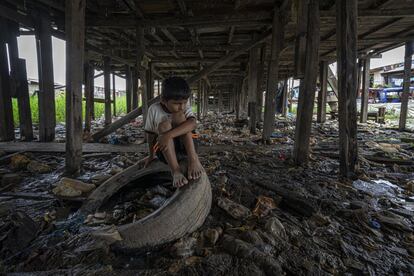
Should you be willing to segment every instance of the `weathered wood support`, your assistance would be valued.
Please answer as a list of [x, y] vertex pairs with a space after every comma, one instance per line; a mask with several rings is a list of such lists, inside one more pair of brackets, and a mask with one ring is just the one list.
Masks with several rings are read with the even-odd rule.
[[271, 55], [268, 67], [268, 72], [266, 90], [265, 104], [264, 119], [264, 124], [263, 129], [262, 138], [264, 142], [268, 142], [273, 131], [275, 118], [276, 106], [276, 98], [278, 85], [279, 63], [279, 58], [284, 38], [284, 27], [281, 16], [279, 7], [275, 7], [273, 17], [272, 34], [271, 51]]
[[294, 67], [294, 77], [300, 79], [304, 78], [305, 71], [306, 49], [306, 43], [308, 15], [308, 8], [309, 0], [305, 0], [301, 1], [293, 1], [293, 4], [296, 4], [295, 8], [296, 12], [296, 33], [295, 46]]
[[14, 131], [13, 112], [11, 95], [10, 86], [10, 79], [8, 67], [8, 62], [6, 45], [7, 41], [7, 25], [6, 20], [0, 18], [0, 141], [9, 141], [14, 140]]
[[263, 120], [263, 116], [262, 112], [263, 106], [263, 91], [264, 71], [265, 67], [266, 49], [266, 45], [267, 44], [263, 43], [260, 48], [260, 60], [258, 66], [258, 70], [257, 75], [258, 73], [257, 82], [257, 95], [256, 114], [256, 118], [258, 122], [262, 122]]
[[357, 16], [357, 0], [336, 0], [337, 21], [337, 56], [338, 60], [337, 65], [338, 74], [339, 126], [339, 144], [340, 166], [340, 174], [344, 177], [352, 177], [355, 173], [358, 160], [357, 129], [357, 112], [356, 108], [357, 84]]
[[45, 142], [53, 141], [55, 137], [56, 116], [55, 109], [55, 101], [54, 82], [53, 67], [52, 44], [51, 27], [51, 23], [49, 18], [46, 14], [42, 14], [38, 19], [36, 27], [36, 35], [38, 64], [39, 84], [39, 127], [39, 140]]
[[236, 83], [234, 87], [235, 99], [235, 106], [236, 120], [238, 120], [240, 119], [241, 103], [241, 93], [242, 85], [243, 81], [241, 77], [240, 79], [236, 81]]
[[[250, 50], [249, 55], [249, 62], [248, 85], [248, 107], [249, 125], [250, 133], [254, 134], [256, 133], [257, 113], [257, 102], [258, 74], [258, 70], [260, 62], [260, 46], [255, 46]], [[256, 39], [254, 35], [253, 40]]]
[[17, 98], [17, 86], [19, 59], [18, 50], [18, 46], [17, 37], [19, 33], [19, 24], [9, 20], [6, 21], [7, 27], [7, 33], [5, 33], [7, 40], [8, 48], [8, 52], [10, 68], [10, 96]]
[[135, 66], [132, 70], [132, 110], [136, 110], [134, 109], [138, 108], [139, 102], [138, 98], [139, 90], [139, 80], [138, 75], [139, 73], [137, 68]]
[[203, 108], [203, 118], [207, 118], [206, 117], [208, 113], [209, 105], [209, 88], [206, 84], [206, 83], [202, 82], [204, 83], [204, 91]]
[[90, 132], [91, 128], [91, 124], [94, 106], [94, 65], [90, 62], [85, 62], [84, 70], [85, 70], [84, 74], [85, 86], [85, 100], [86, 98], [85, 105], [85, 126], [84, 130], [88, 132]]
[[282, 116], [285, 117], [287, 116], [287, 111], [288, 93], [288, 79], [285, 79], [284, 82], [283, 87], [282, 104]]
[[66, 115], [66, 173], [73, 175], [79, 174], [81, 166], [82, 156], [82, 82], [83, 78], [85, 29], [85, 18], [86, 0], [66, 0], [65, 9], [65, 22], [66, 44]]
[[142, 26], [141, 25], [137, 25], [136, 30], [136, 66], [139, 71], [141, 88], [142, 88], [142, 107], [143, 121], [145, 122], [148, 109], [149, 105], [148, 103], [149, 95], [149, 89], [147, 81], [147, 73], [145, 67], [143, 66], [142, 65], [144, 57], [145, 50], [144, 39], [144, 30]]
[[320, 123], [324, 123], [326, 120], [326, 114], [327, 92], [327, 88], [328, 66], [328, 62], [326, 61], [321, 61], [319, 67], [319, 77], [320, 89], [318, 93], [317, 112], [317, 122]]
[[132, 109], [132, 81], [131, 68], [129, 65], [125, 65], [126, 83], [126, 112], [129, 113]]
[[[369, 93], [370, 77], [369, 73], [370, 67], [370, 59], [369, 57], [363, 60], [363, 70], [362, 83], [361, 104], [360, 121], [361, 123], [365, 123], [367, 122], [368, 114], [368, 101]], [[359, 90], [359, 86], [357, 84], [357, 91]]]
[[217, 91], [218, 95], [218, 112], [223, 112], [223, 91], [219, 90]]
[[318, 54], [320, 39], [320, 25], [319, 0], [309, 0], [308, 11], [307, 33], [306, 42], [306, 56], [304, 78], [301, 82], [300, 89], [297, 116], [296, 121], [295, 138], [293, 158], [296, 165], [304, 165], [307, 163], [309, 155], [309, 144], [311, 131], [312, 117], [313, 111], [317, 77], [319, 56]]
[[403, 91], [401, 99], [401, 107], [399, 125], [399, 129], [400, 131], [404, 131], [406, 127], [407, 114], [408, 108], [408, 99], [410, 92], [410, 82], [411, 72], [412, 56], [414, 53], [414, 41], [409, 41], [411, 42], [406, 42], [405, 47], [404, 71], [403, 84]]
[[29, 91], [27, 79], [26, 62], [24, 59], [19, 59], [18, 62], [17, 85], [16, 89], [19, 113], [20, 135], [21, 140], [25, 141], [29, 141], [33, 140], [33, 136], [32, 117], [31, 112]]
[[115, 75], [113, 72], [112, 77], [112, 93], [113, 109], [113, 116], [116, 116], [116, 88], [115, 79]]
[[202, 80], [199, 80], [198, 84], [197, 99], [197, 120], [200, 120], [201, 116], [201, 103], [202, 87], [203, 87]]
[[112, 120], [111, 103], [111, 94], [110, 77], [111, 71], [110, 73], [111, 67], [111, 61], [110, 57], [106, 56], [104, 58], [104, 89], [105, 105], [104, 112], [105, 122], [104, 120], [105, 125], [107, 125], [111, 124]]
[[150, 62], [148, 65], [148, 70], [146, 70], [146, 74], [147, 86], [148, 96], [147, 94], [148, 101], [154, 98], [154, 63]]

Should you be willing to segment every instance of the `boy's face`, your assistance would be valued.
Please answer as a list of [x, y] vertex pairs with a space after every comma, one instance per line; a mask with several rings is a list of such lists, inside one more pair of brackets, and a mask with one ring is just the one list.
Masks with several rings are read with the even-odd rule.
[[186, 104], [187, 106], [188, 99], [185, 99], [181, 100], [167, 100], [169, 101], [162, 100], [162, 102], [169, 112], [173, 113], [182, 112], [186, 109]]

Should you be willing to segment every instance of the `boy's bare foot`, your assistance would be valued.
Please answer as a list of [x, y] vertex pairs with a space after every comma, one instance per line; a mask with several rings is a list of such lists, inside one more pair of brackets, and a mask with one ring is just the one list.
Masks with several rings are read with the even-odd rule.
[[181, 171], [177, 171], [172, 173], [173, 179], [173, 186], [178, 188], [183, 186], [189, 183], [187, 179], [183, 174]]
[[201, 164], [198, 158], [197, 159], [193, 161], [189, 161], [188, 168], [188, 177], [191, 181], [191, 179], [199, 179], [204, 171], [204, 169]]

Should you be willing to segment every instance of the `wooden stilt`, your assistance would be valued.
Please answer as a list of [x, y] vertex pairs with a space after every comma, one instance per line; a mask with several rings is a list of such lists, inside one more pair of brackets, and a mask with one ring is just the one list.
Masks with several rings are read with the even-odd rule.
[[201, 116], [201, 101], [202, 80], [199, 80], [198, 84], [197, 99], [197, 120], [200, 120]]
[[8, 20], [6, 22], [7, 33], [5, 35], [7, 39], [8, 48], [8, 52], [10, 65], [10, 96], [17, 98], [17, 85], [19, 61], [18, 48], [17, 37], [19, 33], [19, 24], [12, 21]]
[[204, 93], [203, 110], [203, 118], [207, 118], [206, 117], [208, 113], [209, 105], [209, 88], [203, 81], [204, 85]]
[[132, 108], [133, 110], [137, 108], [138, 108], [139, 101], [138, 100], [139, 93], [138, 76], [139, 73], [136, 67], [135, 66], [132, 70]]
[[[248, 91], [248, 107], [249, 125], [250, 133], [254, 134], [256, 133], [257, 111], [257, 98], [258, 76], [258, 70], [260, 59], [260, 46], [255, 46], [250, 50], [249, 55], [249, 68]], [[252, 40], [255, 40], [257, 36], [255, 35]]]
[[218, 112], [223, 112], [223, 92], [220, 90], [218, 90]]
[[318, 62], [319, 58], [318, 54], [320, 39], [319, 33], [320, 27], [319, 4], [319, 0], [310, 0], [308, 8], [309, 13], [308, 14], [306, 46], [306, 56], [304, 78], [301, 82], [299, 97], [298, 110], [296, 121], [295, 140], [293, 157], [296, 165], [304, 165], [307, 163], [309, 155], [309, 145], [311, 130], [312, 118], [316, 86], [318, 67]]
[[319, 79], [320, 85], [320, 89], [318, 93], [317, 114], [317, 122], [320, 123], [324, 123], [326, 120], [326, 108], [327, 90], [327, 86], [328, 66], [328, 62], [326, 61], [321, 61], [319, 67], [319, 72], [320, 74]]
[[241, 84], [242, 80], [238, 80], [234, 86], [235, 102], [235, 106], [236, 120], [239, 120], [240, 118], [240, 113], [241, 95]]
[[4, 19], [0, 18], [0, 141], [9, 141], [14, 140], [14, 131], [13, 112], [11, 95], [10, 86], [10, 79], [8, 67], [8, 62], [6, 46], [7, 40], [7, 25]]
[[79, 174], [81, 166], [82, 156], [82, 91], [84, 47], [85, 33], [85, 16], [86, 0], [66, 0], [65, 9], [65, 22], [66, 44], [66, 121], [66, 173], [73, 175]]
[[153, 78], [154, 65], [151, 61], [148, 65], [148, 70], [146, 70], [147, 75], [146, 80], [147, 78], [147, 87], [148, 93], [147, 98], [148, 96], [148, 101], [154, 98], [154, 76]]
[[257, 87], [257, 96], [256, 113], [256, 117], [258, 122], [262, 122], [263, 120], [263, 111], [262, 113], [263, 105], [263, 90], [264, 70], [265, 66], [266, 50], [266, 44], [262, 44], [260, 47], [260, 59], [258, 67], [258, 73], [257, 71], [258, 76]]
[[116, 116], [116, 88], [115, 79], [115, 75], [113, 72], [112, 77], [112, 87], [113, 87], [112, 91], [113, 107], [113, 116]]
[[85, 105], [85, 126], [84, 130], [88, 132], [91, 130], [92, 112], [94, 105], [94, 68], [93, 64], [89, 62], [85, 62], [84, 68], [85, 72], [84, 71], [85, 89], [85, 100], [86, 98]]
[[400, 131], [404, 131], [406, 127], [407, 114], [408, 108], [408, 99], [410, 92], [410, 84], [412, 56], [414, 53], [414, 41], [410, 41], [412, 42], [406, 42], [405, 47], [404, 71], [403, 86], [403, 91], [401, 99], [401, 107], [399, 125], [399, 129]]
[[17, 95], [19, 114], [20, 132], [20, 136], [21, 140], [26, 141], [32, 141], [33, 139], [32, 114], [31, 113], [30, 100], [28, 84], [27, 80], [26, 61], [23, 59], [19, 59], [18, 62], [17, 87]]
[[131, 67], [128, 65], [125, 66], [126, 82], [126, 110], [128, 114], [132, 109], [132, 82]]
[[144, 30], [142, 26], [137, 24], [136, 29], [136, 65], [139, 71], [141, 85], [142, 91], [142, 108], [143, 120], [145, 124], [145, 122], [148, 109], [149, 89], [146, 78], [147, 74], [146, 70], [142, 65], [142, 61], [143, 63], [145, 49], [144, 40]]
[[[369, 90], [370, 78], [369, 74], [370, 66], [370, 58], [367, 58], [363, 60], [363, 68], [362, 85], [361, 104], [360, 121], [361, 123], [365, 123], [367, 122], [368, 112], [368, 102]], [[358, 86], [357, 91], [359, 88]]]
[[357, 129], [356, 99], [357, 91], [357, 66], [356, 62], [357, 56], [357, 0], [336, 0], [337, 18], [336, 16], [337, 26], [337, 54], [338, 62], [337, 68], [338, 72], [339, 120], [339, 144], [340, 166], [340, 174], [344, 177], [352, 177], [355, 173], [358, 160]]
[[304, 78], [305, 71], [306, 49], [306, 42], [308, 15], [308, 10], [309, 0], [303, 0], [301, 1], [295, 1], [292, 3], [296, 4], [295, 8], [297, 12], [296, 15], [296, 38], [295, 42], [294, 71], [294, 77], [300, 79]]
[[52, 47], [51, 28], [50, 20], [46, 14], [41, 14], [43, 15], [38, 17], [36, 32], [38, 63], [39, 85], [40, 90], [39, 93], [39, 141], [46, 142], [53, 141], [55, 137], [56, 116], [55, 109], [55, 98], [54, 85], [53, 64]]
[[288, 79], [285, 79], [284, 82], [283, 88], [282, 105], [282, 116], [285, 117], [287, 116], [287, 110], [288, 92]]
[[276, 100], [279, 69], [279, 57], [282, 47], [282, 42], [284, 39], [284, 28], [279, 8], [275, 7], [273, 17], [272, 34], [271, 51], [271, 55], [268, 67], [268, 71], [266, 91], [265, 105], [264, 118], [264, 124], [263, 129], [262, 138], [264, 142], [268, 142], [273, 131], [274, 127], [275, 116], [276, 108]]
[[104, 84], [105, 104], [105, 108], [104, 112], [105, 116], [105, 125], [107, 125], [111, 124], [112, 120], [111, 103], [111, 94], [110, 79], [111, 61], [110, 57], [105, 56], [107, 57], [104, 57]]

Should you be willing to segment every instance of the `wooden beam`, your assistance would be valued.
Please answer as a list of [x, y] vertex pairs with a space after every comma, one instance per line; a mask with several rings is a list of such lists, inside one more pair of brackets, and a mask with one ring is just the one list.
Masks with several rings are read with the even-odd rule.
[[128, 114], [132, 109], [132, 79], [131, 68], [129, 65], [125, 65], [126, 77], [126, 110]]
[[148, 94], [149, 96], [147, 80], [146, 76], [147, 74], [146, 70], [142, 65], [144, 57], [145, 48], [144, 41], [144, 30], [142, 26], [138, 25], [136, 27], [136, 66], [139, 71], [140, 78], [142, 90], [142, 107], [143, 121], [145, 122], [148, 109], [149, 105], [148, 104]]
[[319, 80], [320, 85], [320, 89], [318, 93], [317, 117], [317, 122], [320, 123], [324, 123], [326, 120], [326, 108], [327, 94], [327, 90], [328, 66], [329, 66], [327, 61], [321, 61], [319, 67], [319, 71], [320, 75]]
[[85, 91], [85, 96], [86, 100], [85, 105], [85, 131], [90, 132], [91, 130], [91, 125], [92, 117], [94, 106], [94, 65], [90, 62], [85, 62], [84, 68], [85, 72], [84, 71]]
[[38, 63], [39, 85], [39, 92], [38, 96], [39, 100], [39, 140], [43, 142], [49, 142], [54, 140], [55, 136], [56, 119], [55, 106], [54, 78], [53, 69], [52, 43], [51, 30], [51, 24], [50, 20], [46, 14], [43, 14], [38, 17], [36, 24], [36, 36]]
[[308, 6], [309, 0], [305, 0], [303, 1], [295, 1], [296, 5], [295, 7], [297, 15], [296, 20], [297, 24], [296, 25], [296, 35], [295, 46], [294, 67], [294, 74], [295, 78], [300, 78], [300, 79], [304, 77], [306, 54], [306, 38], [307, 26]]
[[[248, 107], [249, 125], [250, 133], [254, 134], [256, 133], [257, 113], [257, 98], [258, 76], [258, 69], [260, 61], [260, 46], [258, 45], [250, 49], [249, 57], [248, 90]], [[255, 36], [252, 37], [255, 39]]]
[[[22, 152], [20, 151], [29, 152], [66, 152], [67, 145], [64, 143], [46, 142], [0, 142], [0, 150], [7, 152]], [[147, 144], [116, 145], [97, 143], [85, 143], [81, 145], [82, 147], [82, 153], [91, 153], [112, 152], [116, 153], [127, 152], [145, 152], [148, 148]]]
[[111, 94], [110, 79], [111, 61], [110, 57], [106, 56], [104, 58], [104, 84], [105, 104], [105, 108], [104, 112], [105, 118], [105, 125], [107, 125], [111, 124], [112, 120], [111, 103]]
[[14, 131], [13, 112], [12, 103], [12, 99], [10, 91], [10, 79], [8, 65], [8, 61], [6, 45], [7, 41], [7, 25], [6, 20], [0, 17], [0, 141], [10, 141], [15, 139]]
[[264, 91], [263, 87], [264, 77], [266, 54], [266, 43], [264, 43], [260, 45], [260, 56], [258, 65], [257, 76], [257, 87], [256, 92], [257, 90], [256, 111], [256, 120], [259, 122], [263, 122], [262, 109], [263, 111], [263, 91]]
[[[370, 67], [370, 58], [365, 58], [367, 59], [361, 60], [363, 63], [363, 72], [362, 83], [361, 104], [360, 121], [361, 123], [365, 123], [367, 122], [368, 114], [368, 101], [369, 93], [370, 77], [369, 73]], [[358, 88], [357, 89], [359, 90], [359, 86], [357, 86]], [[358, 72], [358, 76], [359, 74], [361, 72]]]
[[403, 91], [401, 99], [401, 107], [399, 125], [399, 129], [400, 131], [404, 131], [406, 127], [407, 114], [408, 108], [408, 100], [410, 93], [410, 82], [411, 74], [412, 56], [414, 53], [414, 41], [409, 41], [411, 42], [406, 42], [405, 47], [404, 69], [403, 86]]
[[275, 115], [276, 109], [276, 99], [278, 83], [279, 69], [279, 64], [280, 54], [282, 49], [282, 45], [284, 38], [284, 25], [282, 21], [280, 9], [277, 7], [275, 7], [273, 16], [272, 35], [270, 60], [268, 66], [267, 78], [266, 93], [265, 101], [264, 120], [262, 138], [264, 142], [269, 142], [272, 133], [274, 128]]
[[112, 73], [112, 96], [113, 112], [113, 116], [116, 116], [116, 88], [115, 77], [115, 73]]
[[18, 62], [17, 85], [17, 97], [19, 113], [20, 132], [20, 136], [21, 140], [25, 141], [29, 141], [33, 140], [33, 136], [32, 117], [31, 112], [29, 91], [27, 78], [26, 61], [23, 59], [19, 59]]
[[66, 91], [66, 165], [65, 169], [67, 174], [76, 175], [80, 172], [82, 157], [82, 82], [83, 78], [85, 29], [85, 18], [86, 0], [65, 0], [65, 18], [66, 42]]
[[295, 138], [293, 158], [296, 165], [306, 165], [309, 157], [309, 144], [311, 132], [313, 111], [317, 77], [319, 57], [318, 53], [320, 40], [319, 32], [320, 28], [319, 0], [309, 0], [307, 29], [306, 46], [306, 54], [304, 78], [301, 82], [300, 89], [297, 115], [296, 119]]
[[357, 56], [357, 0], [336, 0], [337, 22], [337, 52], [338, 61], [337, 64], [338, 75], [339, 125], [339, 144], [340, 166], [340, 174], [344, 177], [350, 177], [354, 176], [358, 161], [357, 126], [356, 96], [357, 94], [357, 66], [356, 62]]
[[204, 69], [187, 79], [187, 81], [190, 85], [194, 83], [200, 79], [206, 76], [212, 72], [220, 68], [226, 64], [230, 61], [242, 54], [246, 51], [250, 50], [253, 47], [263, 42], [268, 39], [271, 35], [271, 30], [270, 30], [263, 33], [256, 38], [251, 41], [247, 42], [242, 45], [238, 47], [238, 49], [233, 52], [232, 52], [225, 56], [217, 62], [211, 65], [204, 68]]

